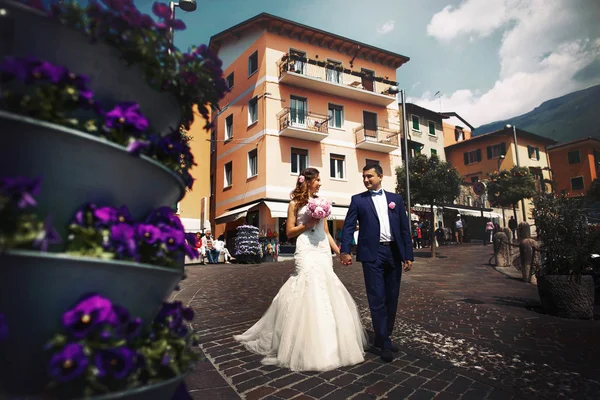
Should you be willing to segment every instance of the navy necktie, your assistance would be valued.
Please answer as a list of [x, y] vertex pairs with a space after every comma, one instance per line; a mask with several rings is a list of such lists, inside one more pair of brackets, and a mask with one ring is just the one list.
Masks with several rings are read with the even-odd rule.
[[374, 196], [381, 195], [383, 194], [383, 190], [381, 189], [377, 191], [371, 191], [371, 195]]

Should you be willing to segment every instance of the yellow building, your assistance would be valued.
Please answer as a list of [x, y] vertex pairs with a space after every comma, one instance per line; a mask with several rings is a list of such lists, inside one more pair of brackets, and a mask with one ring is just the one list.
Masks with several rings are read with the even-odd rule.
[[211, 147], [210, 136], [210, 132], [204, 129], [206, 122], [196, 109], [194, 111], [195, 118], [187, 134], [191, 137], [190, 147], [195, 160], [198, 165], [189, 170], [195, 181], [192, 190], [188, 190], [180, 203], [178, 203], [178, 214], [185, 228], [186, 232], [196, 232], [206, 229], [210, 229], [210, 218], [209, 214], [210, 204], [210, 151]]
[[[536, 177], [538, 184], [538, 190], [550, 191], [550, 186], [543, 183], [543, 179], [550, 179], [549, 164], [546, 148], [557, 141], [519, 129], [506, 128], [479, 136], [471, 136], [469, 131], [464, 137], [461, 132], [456, 134], [457, 140], [445, 148], [446, 158], [458, 171], [466, 182], [475, 183], [479, 181], [486, 181], [491, 173], [500, 170], [510, 169], [516, 165], [529, 168], [530, 172]], [[532, 205], [530, 200], [525, 200], [525, 212], [528, 223], [533, 223], [531, 216], [531, 209]], [[523, 214], [520, 208], [520, 202], [517, 208], [517, 222], [523, 221]], [[450, 134], [453, 130], [450, 126], [444, 126]], [[507, 220], [510, 215], [510, 211], [506, 216]], [[515, 147], [515, 132], [517, 145]]]

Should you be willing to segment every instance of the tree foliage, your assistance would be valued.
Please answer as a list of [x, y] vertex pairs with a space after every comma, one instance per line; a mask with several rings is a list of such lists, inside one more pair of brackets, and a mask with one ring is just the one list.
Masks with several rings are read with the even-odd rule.
[[596, 178], [591, 184], [587, 192], [587, 197], [588, 197], [590, 201], [596, 202], [600, 202], [600, 178]]
[[487, 188], [488, 200], [493, 207], [515, 207], [520, 200], [531, 198], [537, 194], [535, 179], [527, 167], [514, 166], [511, 170], [503, 170], [491, 174], [489, 180]]

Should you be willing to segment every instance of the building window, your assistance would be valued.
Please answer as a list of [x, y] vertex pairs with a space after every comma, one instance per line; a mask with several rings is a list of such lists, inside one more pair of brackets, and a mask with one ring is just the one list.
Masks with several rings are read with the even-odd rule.
[[255, 51], [248, 59], [248, 76], [249, 76], [255, 73], [258, 69], [258, 51]]
[[255, 97], [251, 99], [248, 103], [248, 124], [251, 125], [257, 122], [258, 120], [258, 97], [255, 96]]
[[232, 72], [232, 73], [228, 75], [226, 79], [227, 86], [230, 90], [234, 85], [234, 72]]
[[225, 141], [231, 140], [233, 137], [233, 114], [230, 114], [225, 120]]
[[380, 165], [380, 161], [379, 160], [371, 159], [365, 159], [365, 165]]
[[475, 183], [479, 182], [479, 177], [477, 176], [473, 176], [475, 177], [471, 177], [471, 183], [475, 184]]
[[341, 62], [327, 59], [326, 76], [326, 80], [335, 83], [342, 84], [342, 71], [340, 71], [342, 64]]
[[345, 179], [345, 156], [343, 155], [331, 154], [330, 159], [330, 177], [336, 179]]
[[575, 164], [580, 162], [580, 155], [579, 150], [574, 150], [576, 151], [570, 151], [568, 154], [568, 163], [571, 164]]
[[431, 151], [431, 155], [432, 157], [435, 156], [437, 157], [437, 150], [432, 148]]
[[298, 174], [302, 171], [307, 168], [308, 164], [308, 150], [295, 148], [291, 148], [291, 173]]
[[411, 119], [412, 121], [412, 129], [418, 131], [420, 131], [420, 121], [418, 116], [412, 115]]
[[464, 164], [467, 165], [482, 161], [481, 160], [481, 149], [477, 149], [477, 150], [470, 151], [464, 153]]
[[487, 146], [487, 157], [488, 159], [501, 158], [499, 157], [506, 154], [506, 145], [504, 142], [499, 144], [491, 146]]
[[462, 128], [455, 127], [455, 139], [457, 142], [465, 140], [464, 139], [464, 133], [462, 129]]
[[435, 122], [433, 121], [428, 121], [428, 125], [429, 135], [436, 136]]
[[248, 153], [248, 178], [250, 178], [258, 175], [258, 166], [257, 149], [254, 149], [249, 152]]
[[528, 150], [528, 157], [532, 160], [540, 160], [540, 156], [539, 149], [538, 147], [528, 146], [530, 145], [527, 146]]
[[574, 190], [583, 190], [584, 188], [584, 181], [583, 177], [580, 176], [580, 177], [571, 178], [571, 189]]
[[224, 188], [228, 188], [228, 187], [232, 186], [232, 160], [224, 165]]
[[300, 74], [304, 74], [306, 71], [307, 62], [306, 53], [301, 51], [290, 49], [290, 58], [292, 62], [290, 65], [290, 71]]
[[343, 122], [343, 107], [337, 105], [329, 104], [328, 112], [329, 122], [328, 121], [329, 127], [338, 128], [342, 128]]

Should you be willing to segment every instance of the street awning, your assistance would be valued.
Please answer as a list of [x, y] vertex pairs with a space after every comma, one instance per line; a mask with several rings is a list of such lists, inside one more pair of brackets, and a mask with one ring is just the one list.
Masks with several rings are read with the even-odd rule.
[[348, 210], [349, 209], [345, 207], [341, 207], [333, 206], [331, 212], [330, 216], [327, 218], [330, 220], [344, 220], [346, 216]]
[[222, 224], [234, 221], [247, 215], [248, 210], [258, 205], [261, 202], [257, 202], [232, 210], [228, 211], [222, 214], [215, 219], [215, 224]]
[[268, 201], [264, 201], [264, 204], [269, 208], [271, 215], [272, 218], [287, 218], [287, 212], [289, 203], [278, 202]]
[[[450, 209], [458, 211], [459, 214], [464, 215], [470, 216], [481, 217], [482, 216], [481, 211], [479, 211], [457, 207], [444, 206], [444, 209]], [[485, 216], [485, 212], [484, 210], [484, 214]]]

